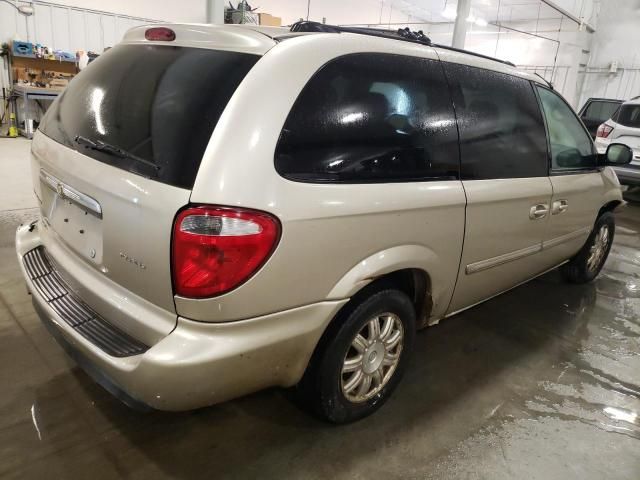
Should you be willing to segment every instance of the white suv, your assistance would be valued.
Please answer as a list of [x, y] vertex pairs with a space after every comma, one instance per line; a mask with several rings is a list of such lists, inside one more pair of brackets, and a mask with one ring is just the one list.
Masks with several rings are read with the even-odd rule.
[[630, 147], [634, 153], [632, 162], [628, 165], [614, 168], [621, 183], [634, 186], [640, 186], [640, 97], [636, 97], [631, 100], [622, 104], [620, 108], [613, 114], [612, 118], [608, 120], [599, 127], [597, 131], [595, 143], [599, 154], [604, 152], [611, 143], [621, 143]]

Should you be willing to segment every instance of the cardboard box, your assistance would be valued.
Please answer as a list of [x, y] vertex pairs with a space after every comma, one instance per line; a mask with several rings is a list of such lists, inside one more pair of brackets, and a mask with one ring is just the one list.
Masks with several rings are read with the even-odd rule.
[[259, 23], [260, 25], [269, 26], [282, 26], [282, 21], [281, 17], [276, 17], [271, 15], [267, 13], [259, 13]]

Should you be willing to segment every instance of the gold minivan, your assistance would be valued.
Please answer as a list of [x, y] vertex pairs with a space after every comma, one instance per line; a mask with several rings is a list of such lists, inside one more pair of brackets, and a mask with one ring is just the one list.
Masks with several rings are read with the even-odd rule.
[[272, 386], [293, 387], [302, 405], [331, 422], [349, 422], [374, 412], [391, 395], [408, 363], [416, 330], [475, 305], [559, 266], [568, 282], [589, 282], [600, 272], [615, 235], [613, 210], [623, 203], [616, 174], [606, 165], [630, 162], [629, 148], [615, 144], [599, 157], [587, 131], [567, 103], [542, 80], [504, 62], [435, 45], [419, 33], [340, 28], [303, 22], [290, 29], [251, 26], [155, 25], [130, 29], [125, 38], [82, 71], [48, 110], [33, 140], [31, 162], [34, 190], [40, 204], [40, 219], [17, 230], [16, 251], [37, 312], [56, 338], [99, 383], [130, 405], [180, 411], [209, 405]]

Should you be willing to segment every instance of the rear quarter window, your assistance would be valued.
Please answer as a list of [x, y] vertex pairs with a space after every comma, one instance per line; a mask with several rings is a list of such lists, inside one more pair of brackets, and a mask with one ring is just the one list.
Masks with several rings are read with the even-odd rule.
[[275, 155], [276, 170], [287, 179], [305, 182], [372, 183], [453, 179], [459, 178], [459, 159], [455, 119], [445, 78], [439, 63], [428, 59], [389, 54], [372, 54], [348, 54], [329, 62], [315, 74], [301, 92], [287, 118], [278, 143]]
[[[102, 55], [75, 78], [47, 112], [40, 127], [42, 133], [63, 144], [99, 161], [179, 187], [192, 188], [205, 149], [222, 112], [241, 81], [260, 57], [255, 55], [227, 51], [159, 45], [118, 45]], [[87, 148], [75, 142], [76, 136], [107, 143], [140, 158], [142, 162]]]

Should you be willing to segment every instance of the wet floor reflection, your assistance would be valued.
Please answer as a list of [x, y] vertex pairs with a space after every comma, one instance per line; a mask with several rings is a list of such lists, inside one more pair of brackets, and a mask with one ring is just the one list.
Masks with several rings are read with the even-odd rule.
[[392, 400], [376, 416], [346, 427], [330, 427], [307, 416], [289, 402], [284, 391], [272, 390], [195, 412], [176, 414], [135, 412], [120, 404], [73, 365], [38, 322], [20, 280], [11, 239], [16, 222], [25, 221], [33, 212], [13, 212], [10, 218], [0, 216], [0, 363], [0, 478], [13, 478], [359, 478], [559, 478], [640, 478], [640, 255], [640, 207], [632, 206], [619, 216], [615, 244], [604, 272], [592, 285], [566, 286], [556, 271], [417, 335], [416, 355], [405, 378]]

